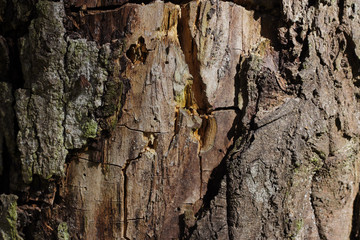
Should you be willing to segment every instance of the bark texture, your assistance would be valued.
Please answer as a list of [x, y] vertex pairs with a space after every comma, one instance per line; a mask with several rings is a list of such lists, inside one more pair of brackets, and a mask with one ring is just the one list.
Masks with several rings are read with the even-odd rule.
[[169, 1], [31, 0], [0, 0], [0, 191], [0, 231], [2, 239], [271, 239], [360, 239], [359, 145], [360, 129], [360, 2], [356, 0], [302, 0]]

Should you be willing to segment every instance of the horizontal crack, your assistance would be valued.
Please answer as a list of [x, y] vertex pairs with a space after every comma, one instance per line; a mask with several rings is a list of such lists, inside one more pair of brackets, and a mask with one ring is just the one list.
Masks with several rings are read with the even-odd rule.
[[152, 131], [146, 131], [138, 129], [131, 128], [126, 125], [122, 124], [117, 126], [122, 127], [124, 127], [132, 131], [140, 132], [142, 133], [146, 133], [161, 134], [165, 134], [170, 132], [166, 132]]
[[287, 113], [283, 115], [281, 115], [264, 123], [258, 122], [259, 123], [255, 123], [256, 128], [252, 130], [257, 130], [270, 124], [280, 119], [289, 115], [291, 113]]
[[221, 111], [234, 110], [236, 111], [241, 110], [236, 106], [230, 106], [228, 107], [219, 107], [212, 109], [209, 110], [210, 114], [212, 112]]
[[[103, 164], [113, 166], [118, 167], [122, 169], [125, 167], [122, 166], [117, 164], [104, 162], [99, 162], [91, 160], [90, 159], [76, 156], [77, 158], [77, 159], [86, 161], [99, 164]], [[140, 154], [135, 158], [131, 159], [128, 159], [124, 162], [130, 162], [141, 158], [142, 157], [142, 153], [138, 153]]]

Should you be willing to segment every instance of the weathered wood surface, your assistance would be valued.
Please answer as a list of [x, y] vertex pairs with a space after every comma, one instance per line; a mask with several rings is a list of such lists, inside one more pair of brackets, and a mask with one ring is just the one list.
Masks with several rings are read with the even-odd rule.
[[359, 137], [360, 23], [359, 2], [355, 0], [321, 1], [217, 1], [104, 1], [68, 0], [56, 2], [43, 0], [22, 2], [11, 0], [0, 0], [0, 170], [2, 185], [1, 207], [3, 211], [0, 224], [1, 238], [48, 239], [341, 239], [357, 239], [359, 235]]

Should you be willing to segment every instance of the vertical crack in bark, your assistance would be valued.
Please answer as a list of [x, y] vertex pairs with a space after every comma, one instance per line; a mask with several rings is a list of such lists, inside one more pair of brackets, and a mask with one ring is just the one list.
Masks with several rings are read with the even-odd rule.
[[122, 199], [123, 205], [122, 203], [123, 208], [122, 213], [123, 213], [122, 218], [123, 225], [122, 232], [122, 237], [127, 240], [129, 240], [131, 239], [126, 236], [127, 233], [128, 221], [127, 209], [128, 211], [127, 200], [128, 189], [127, 187], [128, 185], [127, 170], [130, 164], [134, 161], [141, 158], [142, 154], [143, 153], [139, 153], [139, 155], [135, 158], [126, 160], [125, 164], [122, 169], [123, 179], [124, 177], [123, 194], [123, 201]]
[[353, 210], [352, 223], [350, 236], [349, 236], [351, 240], [359, 240], [360, 238], [360, 192], [358, 189], [358, 192], [354, 200], [353, 205]]
[[131, 240], [126, 236], [128, 224], [127, 221], [128, 221], [127, 210], [127, 194], [128, 188], [127, 190], [128, 181], [126, 172], [128, 167], [130, 163], [130, 161], [126, 161], [124, 168], [122, 169], [123, 179], [124, 177], [123, 190], [123, 202], [122, 206], [123, 206], [122, 214], [123, 218], [122, 220], [123, 224], [122, 233], [122, 237], [127, 240]]
[[[21, 58], [20, 56], [21, 48], [19, 39], [25, 36], [28, 32], [28, 28], [31, 22], [35, 18], [36, 12], [33, 2], [19, 2], [17, 7], [14, 6], [14, 1], [3, 1], [1, 8], [5, 11], [0, 18], [1, 18], [0, 25], [0, 47], [2, 51], [0, 61], [0, 82], [6, 82], [10, 86], [12, 99], [11, 105], [12, 109], [7, 109], [7, 103], [1, 102], [3, 109], [0, 108], [0, 122], [5, 122], [9, 121], [13, 124], [4, 124], [4, 131], [0, 134], [1, 142], [3, 141], [2, 152], [3, 169], [0, 173], [0, 179], [3, 184], [0, 188], [0, 193], [4, 193], [8, 194], [19, 190], [22, 177], [22, 171], [17, 169], [22, 167], [21, 166], [19, 153], [17, 147], [17, 134], [20, 128], [15, 109], [16, 105], [15, 93], [17, 89], [25, 88], [25, 80], [23, 75]], [[19, 13], [19, 9], [23, 10], [28, 10], [27, 16], [21, 16], [21, 19], [17, 19]]]
[[315, 220], [314, 218], [315, 225], [317, 229], [317, 231], [319, 235], [320, 239], [327, 239], [321, 231], [321, 223], [320, 225], [319, 220], [316, 211], [315, 205], [314, 203], [313, 188], [315, 173], [312, 178], [310, 191], [310, 202], [312, 211], [314, 215]]
[[[145, 138], [148, 139], [148, 142], [144, 149], [140, 152], [136, 158], [126, 160], [124, 165], [122, 168], [122, 172], [124, 180], [123, 181], [123, 192], [122, 207], [123, 205], [122, 214], [122, 220], [123, 224], [122, 233], [122, 237], [125, 239], [130, 240], [130, 239], [127, 235], [128, 221], [131, 221], [135, 219], [129, 219], [128, 216], [128, 205], [127, 201], [128, 193], [128, 180], [127, 171], [129, 166], [135, 161], [141, 158], [143, 153], [147, 151], [151, 152], [156, 150], [157, 144], [157, 136], [152, 132], [143, 132]], [[142, 219], [140, 218], [135, 218], [138, 219]]]
[[[360, 75], [360, 60], [355, 51], [356, 47], [355, 43], [352, 37], [346, 32], [344, 32], [344, 33], [347, 43], [345, 51], [346, 55], [347, 55], [348, 61], [351, 66], [352, 74], [355, 79], [359, 77]], [[357, 85], [360, 85], [358, 84], [360, 83], [356, 82]]]
[[339, 10], [338, 19], [339, 17], [339, 22], [342, 23], [343, 23], [344, 10], [345, 6], [345, 0], [339, 0], [338, 4]]
[[[210, 107], [206, 94], [206, 86], [202, 79], [200, 72], [200, 66], [201, 64], [198, 58], [198, 48], [190, 28], [190, 4], [181, 5], [181, 17], [179, 20], [178, 29], [180, 45], [185, 57], [185, 61], [193, 78], [192, 84], [188, 84], [185, 88], [185, 107], [187, 108], [195, 114], [199, 114], [202, 120], [200, 128], [194, 131], [194, 136], [198, 138], [199, 142], [199, 150], [198, 154], [200, 173], [200, 197], [202, 197], [203, 177], [203, 172], [201, 152], [209, 150], [211, 148], [215, 138], [216, 130], [216, 120], [211, 116]], [[197, 4], [197, 15], [193, 24], [194, 26], [198, 23], [199, 19], [200, 6]]]
[[[237, 112], [237, 116], [234, 120], [233, 125], [227, 136], [234, 139], [233, 144], [229, 147], [219, 165], [215, 168], [213, 170], [207, 184], [207, 189], [203, 199], [203, 204], [199, 211], [196, 214], [197, 221], [205, 217], [207, 212], [211, 210], [211, 203], [219, 193], [221, 186], [221, 182], [224, 177], [226, 178], [226, 210], [227, 214], [226, 225], [230, 226], [229, 218], [231, 209], [228, 207], [231, 205], [229, 191], [229, 178], [227, 177], [228, 173], [227, 169], [229, 169], [228, 165], [230, 159], [234, 158], [234, 156], [240, 157], [245, 150], [250, 146], [254, 139], [253, 135], [254, 131], [248, 126], [244, 126], [241, 120], [242, 120], [246, 113], [246, 109], [249, 103], [247, 80], [247, 72], [249, 69], [248, 59], [240, 58], [239, 63], [236, 68], [237, 72], [234, 79], [235, 88], [234, 105], [239, 106], [239, 101], [238, 97], [240, 93], [244, 101], [242, 104], [241, 111], [237, 107], [221, 108], [217, 110], [225, 110], [232, 109]], [[190, 239], [198, 227], [196, 222], [196, 224], [188, 229], [188, 233], [183, 239]], [[228, 230], [228, 238], [231, 239], [231, 232], [229, 227]], [[214, 109], [211, 111], [215, 111], [218, 109]]]
[[202, 194], [203, 180], [203, 171], [202, 164], [203, 166], [202, 161], [202, 157], [199, 153], [198, 155], [199, 161], [200, 177], [200, 198], [202, 198]]
[[[124, 239], [130, 240], [130, 238], [126, 236], [127, 228], [128, 221], [131, 221], [135, 219], [129, 219], [127, 215], [127, 211], [128, 205], [127, 206], [128, 183], [127, 170], [131, 163], [141, 158], [144, 151], [142, 151], [136, 158], [128, 159], [126, 160], [124, 166], [112, 163], [105, 162], [105, 161], [101, 162], [95, 161], [88, 158], [81, 157], [76, 154], [71, 156], [76, 158], [76, 159], [94, 163], [106, 165], [121, 168], [122, 173], [123, 177], [123, 196], [120, 196], [120, 192], [118, 192], [117, 196], [119, 200], [118, 205], [118, 209], [123, 226], [121, 230], [121, 234]], [[70, 154], [68, 154], [69, 158]]]
[[10, 192], [10, 180], [11, 174], [10, 176], [11, 166], [12, 164], [10, 155], [5, 141], [2, 144], [2, 156], [1, 156], [3, 161], [2, 164], [2, 171], [0, 177], [1, 183], [2, 183], [0, 187], [0, 194], [9, 194]]
[[[180, 46], [185, 56], [185, 60], [189, 68], [189, 72], [193, 77], [193, 83], [191, 88], [194, 98], [196, 104], [198, 108], [197, 110], [199, 114], [207, 114], [210, 107], [206, 94], [206, 86], [202, 80], [200, 73], [200, 62], [198, 58], [198, 48], [196, 43], [192, 36], [189, 20], [190, 20], [190, 4], [185, 5], [181, 6], [181, 17], [179, 21], [178, 29]], [[196, 17], [197, 22], [199, 17], [198, 13]], [[200, 6], [198, 6], [198, 12], [199, 12]]]

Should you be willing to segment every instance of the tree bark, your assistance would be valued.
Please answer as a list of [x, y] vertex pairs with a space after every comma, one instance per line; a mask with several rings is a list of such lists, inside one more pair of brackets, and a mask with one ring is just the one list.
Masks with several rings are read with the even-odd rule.
[[28, 1], [0, 0], [0, 197], [0, 235], [2, 239], [295, 239], [360, 239], [359, 163], [360, 35], [360, 4], [358, 0], [311, 0], [159, 1], [32, 0]]

